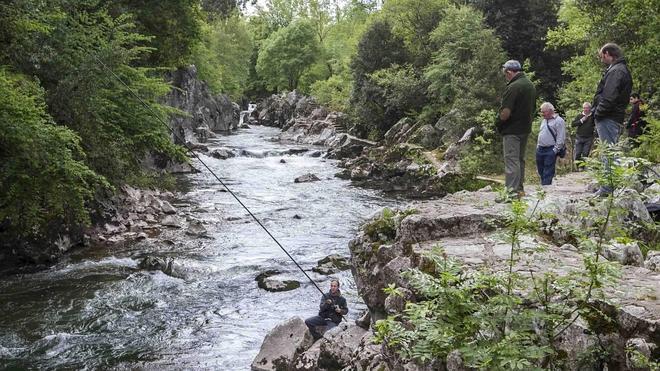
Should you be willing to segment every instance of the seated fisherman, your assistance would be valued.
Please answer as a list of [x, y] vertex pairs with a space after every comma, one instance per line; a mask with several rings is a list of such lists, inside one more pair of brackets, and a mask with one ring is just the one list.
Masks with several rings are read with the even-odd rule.
[[343, 315], [347, 314], [348, 312], [347, 304], [339, 289], [339, 280], [333, 279], [330, 284], [330, 291], [322, 296], [318, 315], [306, 319], [305, 321], [315, 341], [322, 337], [316, 328], [318, 326], [325, 326], [328, 330], [336, 326], [341, 322]]

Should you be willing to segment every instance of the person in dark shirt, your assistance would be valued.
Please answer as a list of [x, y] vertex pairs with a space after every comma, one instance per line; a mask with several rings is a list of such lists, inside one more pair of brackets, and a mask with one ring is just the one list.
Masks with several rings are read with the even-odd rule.
[[633, 146], [638, 146], [638, 137], [644, 133], [645, 127], [646, 122], [641, 118], [644, 114], [640, 107], [643, 103], [643, 102], [638, 93], [633, 93], [630, 98], [630, 102], [632, 105], [632, 111], [626, 125], [627, 132]]
[[[595, 126], [593, 116], [591, 110], [591, 104], [588, 102], [584, 102], [582, 107], [583, 109], [581, 113], [576, 116], [572, 123], [572, 126], [577, 128], [574, 149], [574, 160], [577, 162], [589, 156], [593, 144], [595, 131]], [[583, 165], [578, 162], [578, 169], [582, 169]]]
[[[503, 94], [501, 104], [496, 122], [496, 128], [503, 137], [503, 144], [505, 171], [505, 184], [508, 193], [515, 197], [522, 197], [524, 193], [523, 185], [525, 176], [525, 154], [528, 137], [531, 132], [532, 123], [535, 109], [536, 90], [533, 84], [525, 75], [519, 62], [515, 60], [508, 60], [501, 68], [508, 82]], [[505, 201], [510, 198], [506, 198], [498, 201]]]
[[[598, 136], [604, 145], [613, 145], [617, 143], [620, 131], [632, 89], [632, 78], [621, 48], [616, 44], [607, 42], [599, 51], [599, 59], [608, 66], [598, 85], [592, 106], [594, 119]], [[605, 197], [612, 193], [611, 186], [602, 183], [595, 195]], [[606, 171], [610, 171], [610, 163], [604, 155], [602, 160]]]
[[327, 331], [328, 330], [338, 325], [342, 319], [348, 312], [347, 304], [339, 289], [339, 280], [333, 279], [330, 284], [330, 291], [322, 295], [318, 315], [306, 319], [305, 322], [315, 340], [321, 339], [321, 334], [317, 331], [317, 326], [326, 326]]

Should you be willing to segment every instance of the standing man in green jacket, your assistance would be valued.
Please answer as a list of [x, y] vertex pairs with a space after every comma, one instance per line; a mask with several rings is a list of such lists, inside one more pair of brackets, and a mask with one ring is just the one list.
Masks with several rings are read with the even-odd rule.
[[532, 124], [535, 108], [536, 90], [533, 84], [525, 75], [518, 60], [509, 60], [501, 67], [508, 83], [504, 92], [496, 123], [497, 130], [503, 137], [503, 142], [505, 173], [505, 185], [510, 195], [518, 198], [524, 196], [525, 151]]

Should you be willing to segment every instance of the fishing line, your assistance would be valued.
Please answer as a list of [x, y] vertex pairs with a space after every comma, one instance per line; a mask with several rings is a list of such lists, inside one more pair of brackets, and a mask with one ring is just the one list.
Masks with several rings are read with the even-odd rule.
[[135, 92], [112, 70], [101, 60], [96, 55], [92, 53], [92, 55], [103, 68], [113, 75], [115, 79], [121, 83], [151, 114], [173, 135], [175, 139], [182, 139], [181, 141], [190, 154], [200, 162], [240, 205], [241, 205], [256, 222], [288, 257], [323, 296], [325, 294], [319, 287], [303, 269], [284, 247], [251, 211], [239, 198], [213, 171], [185, 142], [185, 138], [180, 138], [168, 124], [147, 104], [143, 100], [139, 95]]

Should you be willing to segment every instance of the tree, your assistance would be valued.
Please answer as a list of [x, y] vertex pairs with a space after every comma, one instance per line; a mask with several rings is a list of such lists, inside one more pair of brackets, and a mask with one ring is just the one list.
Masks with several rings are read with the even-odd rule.
[[559, 12], [560, 25], [548, 32], [548, 48], [570, 50], [573, 57], [563, 62], [563, 72], [572, 79], [564, 84], [560, 92], [560, 101], [568, 108], [578, 109], [582, 102], [591, 100], [602, 71], [603, 65], [597, 60], [596, 53], [605, 42], [616, 42], [623, 48], [626, 59], [633, 75], [634, 89], [650, 96], [658, 91], [658, 76], [660, 72], [656, 59], [660, 49], [660, 42], [657, 36], [657, 30], [660, 25], [659, 10], [655, 1], [633, 0], [629, 1], [617, 0], [598, 1], [592, 0], [564, 0]]
[[428, 94], [433, 104], [428, 106], [426, 114], [434, 121], [440, 115], [446, 114], [453, 109], [461, 113], [458, 119], [453, 120], [450, 127], [445, 128], [450, 137], [458, 139], [469, 126], [473, 125], [474, 119], [482, 110], [496, 106], [498, 102], [498, 94], [504, 86], [504, 81], [499, 64], [492, 62], [505, 59], [505, 55], [493, 30], [487, 27], [481, 14], [469, 6], [452, 7], [445, 8], [445, 18], [431, 34], [431, 39], [437, 48], [432, 57], [432, 62], [425, 68], [425, 76], [429, 83]]
[[313, 26], [307, 20], [298, 20], [272, 34], [264, 43], [259, 53], [256, 66], [257, 73], [266, 80], [269, 87], [279, 89], [287, 89], [292, 90], [297, 88], [300, 77], [314, 62], [319, 48]]
[[214, 92], [229, 94], [234, 100], [239, 99], [247, 88], [249, 71], [249, 62], [254, 46], [245, 21], [237, 12], [227, 18], [218, 18], [202, 25], [202, 41], [194, 48], [193, 61], [198, 71], [199, 78], [206, 81]]
[[557, 13], [561, 0], [531, 0], [519, 2], [513, 2], [505, 0], [470, 0], [471, 4], [484, 13], [488, 25], [494, 29], [508, 55], [508, 59], [516, 59], [522, 62], [528, 58], [531, 62], [531, 67], [539, 81], [538, 92], [547, 100], [554, 101], [556, 92], [558, 88], [564, 80], [561, 71], [561, 62], [568, 56], [565, 50], [545, 50], [546, 42], [545, 38], [547, 31], [557, 25]]
[[402, 38], [393, 34], [390, 23], [384, 20], [375, 20], [365, 31], [357, 47], [357, 52], [351, 63], [354, 83], [350, 104], [352, 113], [357, 122], [357, 130], [354, 134], [361, 136], [369, 136], [373, 139], [378, 139], [392, 126], [405, 114], [397, 109], [389, 109], [385, 104], [385, 90], [370, 78], [371, 74], [379, 70], [389, 68], [396, 65], [404, 65], [410, 60]]
[[89, 216], [86, 206], [99, 188], [109, 186], [104, 178], [98, 175], [85, 164], [85, 157], [80, 138], [71, 130], [55, 124], [46, 112], [43, 91], [36, 83], [18, 75], [8, 73], [5, 69], [0, 68], [0, 222], [10, 225], [4, 228], [3, 242], [32, 240], [53, 227], [60, 229], [73, 223], [84, 223], [89, 221]]
[[379, 16], [391, 23], [393, 33], [404, 40], [406, 47], [410, 53], [414, 63], [417, 67], [426, 65], [429, 61], [432, 52], [434, 48], [431, 44], [429, 36], [432, 30], [435, 29], [443, 17], [444, 9], [450, 5], [450, 2], [446, 0], [389, 0], [384, 3]]

